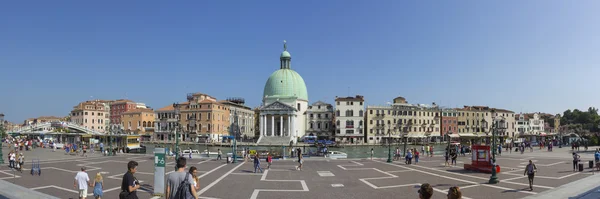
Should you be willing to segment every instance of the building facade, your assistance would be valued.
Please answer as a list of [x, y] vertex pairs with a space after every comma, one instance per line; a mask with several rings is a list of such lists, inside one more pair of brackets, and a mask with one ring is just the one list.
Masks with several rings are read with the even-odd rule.
[[86, 128], [94, 130], [102, 133], [108, 131], [108, 124], [110, 124], [109, 111], [109, 104], [113, 101], [103, 100], [94, 100], [82, 102], [75, 106], [74, 107], [70, 114], [70, 122], [75, 123]]
[[520, 113], [515, 116], [516, 124], [517, 122], [516, 128], [518, 133], [518, 137], [522, 137], [527, 138], [531, 141], [536, 142], [538, 136], [545, 136], [545, 123], [543, 119], [541, 119], [539, 114], [537, 113], [524, 114]]
[[385, 143], [389, 141], [394, 142], [398, 142], [401, 138], [405, 138], [415, 140], [428, 140], [433, 141], [441, 139], [440, 128], [441, 111], [435, 103], [431, 105], [419, 104], [409, 104], [404, 97], [397, 97], [392, 104], [380, 106], [367, 106], [366, 124], [368, 143]]
[[358, 95], [354, 97], [336, 97], [335, 102], [335, 133], [334, 137], [336, 142], [340, 142], [348, 144], [365, 143], [364, 124], [365, 116], [364, 112], [365, 112], [364, 96]]
[[123, 129], [125, 129], [121, 120], [122, 116], [122, 114], [131, 110], [133, 110], [137, 108], [136, 103], [130, 100], [122, 99], [120, 99], [110, 104], [110, 123], [118, 128]]
[[[155, 127], [154, 140], [161, 141], [175, 141], [175, 131], [179, 124], [179, 120], [180, 114], [177, 114], [173, 105], [168, 105], [155, 111]], [[181, 134], [178, 134], [178, 137], [181, 141]]]
[[309, 99], [307, 89], [303, 78], [295, 71], [291, 67], [291, 56], [287, 49], [287, 44], [284, 43], [284, 50], [280, 56], [280, 69], [272, 73], [265, 84], [262, 102], [260, 109], [260, 129], [261, 135], [259, 142], [278, 144], [285, 144], [294, 143], [305, 135], [306, 113]]
[[330, 104], [321, 101], [317, 101], [308, 107], [306, 113], [306, 134], [310, 136], [317, 136], [317, 139], [322, 140], [322, 139], [331, 140], [333, 137], [333, 106]]
[[121, 118], [120, 121], [122, 122], [121, 126], [122, 126], [125, 133], [132, 134], [136, 134], [141, 135], [148, 138], [154, 134], [155, 118], [155, 112], [151, 109], [133, 109], [121, 114]]
[[441, 118], [441, 129], [440, 127], [441, 133], [440, 131], [441, 135], [445, 140], [447, 134], [451, 136], [452, 137], [458, 137], [458, 111], [454, 109], [448, 109], [446, 108], [441, 110], [442, 113]]
[[228, 129], [230, 125], [230, 108], [227, 106], [217, 101], [217, 99], [209, 95], [201, 93], [195, 93], [193, 94], [188, 94], [186, 103], [182, 103], [180, 108], [182, 119], [181, 117], [180, 124], [183, 129], [184, 140], [196, 142], [219, 142], [224, 138], [222, 137], [230, 135]]
[[245, 105], [245, 100], [241, 98], [230, 98], [219, 102], [221, 103], [229, 108], [229, 117], [230, 125], [234, 124], [235, 120], [234, 120], [237, 115], [237, 120], [239, 128], [239, 135], [236, 136], [239, 138], [243, 138], [247, 139], [256, 137], [254, 132], [255, 126], [255, 112], [249, 107]]

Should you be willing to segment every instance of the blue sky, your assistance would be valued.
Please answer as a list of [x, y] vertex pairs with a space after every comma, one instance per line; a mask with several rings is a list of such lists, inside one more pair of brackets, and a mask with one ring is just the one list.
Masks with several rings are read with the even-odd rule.
[[278, 68], [283, 39], [288, 41], [288, 49], [292, 55], [292, 68], [300, 73], [306, 82], [311, 103], [320, 100], [332, 103], [335, 96], [364, 95], [368, 105], [384, 104], [397, 96], [404, 96], [412, 103], [437, 103], [445, 106], [486, 105], [521, 112], [537, 111], [555, 113], [574, 108], [598, 107], [598, 80], [600, 57], [599, 1], [459, 1], [431, 2], [327, 0], [323, 1], [188, 1], [169, 2], [149, 1], [39, 1], [35, 3], [19, 1], [4, 2], [0, 8], [0, 82], [2, 86], [0, 109], [9, 121], [20, 122], [27, 118], [48, 115], [64, 116], [80, 101], [92, 99], [116, 99], [125, 98], [146, 103], [154, 108], [160, 108], [176, 101], [184, 101], [187, 92], [203, 92], [221, 99], [228, 97], [243, 97], [251, 107], [259, 106], [266, 78]]

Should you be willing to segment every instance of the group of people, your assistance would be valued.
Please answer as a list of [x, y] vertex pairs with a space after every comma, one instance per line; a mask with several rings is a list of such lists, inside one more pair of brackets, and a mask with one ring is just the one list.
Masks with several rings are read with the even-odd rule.
[[[431, 199], [433, 196], [434, 191], [432, 186], [428, 183], [423, 183], [425, 184], [422, 184], [417, 192], [419, 194], [419, 198], [422, 199]], [[447, 198], [450, 199], [462, 199], [462, 193], [459, 187], [457, 186], [452, 186], [454, 187], [450, 187], [447, 193]]]
[[88, 187], [93, 187], [93, 194], [94, 198], [99, 199], [103, 198], [103, 189], [104, 187], [103, 178], [100, 172], [97, 173], [93, 182], [94, 183], [90, 183], [90, 180], [85, 167], [82, 167], [81, 170], [76, 175], [74, 179], [74, 188], [78, 189], [78, 194], [80, 199], [84, 199], [87, 197]]
[[12, 168], [17, 170], [21, 172], [22, 174], [22, 166], [24, 165], [25, 157], [22, 152], [20, 153], [16, 152], [18, 151], [11, 150], [8, 155], [9, 163], [9, 168]]

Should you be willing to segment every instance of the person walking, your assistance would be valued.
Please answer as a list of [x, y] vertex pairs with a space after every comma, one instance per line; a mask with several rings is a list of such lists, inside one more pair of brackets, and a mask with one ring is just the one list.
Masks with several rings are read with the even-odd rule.
[[370, 157], [371, 155], [371, 160], [373, 160], [374, 153], [374, 149], [372, 147], [371, 149], [371, 153]]
[[85, 199], [87, 196], [87, 188], [90, 186], [89, 181], [89, 177], [87, 173], [86, 172], [86, 168], [82, 166], [81, 171], [80, 171], [77, 173], [74, 179], [74, 188], [76, 188], [78, 189], [79, 197], [81, 199]]
[[24, 153], [20, 153], [18, 156], [17, 160], [18, 162], [18, 172], [19, 170], [22, 174], [23, 165], [24, 167], [25, 158], [23, 154]]
[[411, 165], [410, 164], [412, 163], [413, 153], [412, 155], [412, 150], [408, 150], [407, 155], [407, 164]]
[[399, 160], [400, 156], [401, 152], [400, 154], [400, 149], [397, 147], [394, 154], [394, 160]]
[[433, 157], [434, 153], [434, 148], [432, 144], [430, 147], [430, 157]]
[[[298, 153], [298, 162], [299, 164], [296, 168], [296, 170], [300, 170], [301, 172], [303, 163], [303, 158], [301, 153]], [[297, 150], [300, 151], [300, 149]]]
[[193, 167], [190, 167], [189, 172], [192, 176], [193, 182], [192, 186], [193, 186], [195, 190], [200, 190], [200, 186], [199, 179], [197, 174], [198, 172], [196, 167], [195, 166], [191, 166]]
[[122, 199], [138, 199], [137, 192], [137, 191], [140, 187], [139, 181], [136, 179], [134, 175], [137, 171], [138, 163], [135, 161], [129, 161], [127, 165], [127, 172], [123, 175], [122, 180], [121, 189], [121, 193], [119, 194], [119, 198]]
[[222, 153], [220, 149], [218, 149], [217, 154], [217, 160], [222, 160]]
[[575, 172], [577, 169], [577, 164], [580, 160], [580, 155], [576, 154], [578, 153], [573, 152], [572, 154], [573, 158], [573, 171]]
[[258, 152], [254, 157], [254, 173], [257, 173], [257, 168], [262, 174], [263, 172], [263, 171], [261, 167], [260, 166], [260, 158]]
[[267, 157], [267, 166], [268, 164], [267, 169], [270, 169], [270, 167], [272, 163], [272, 156], [270, 152]]
[[445, 159], [445, 166], [444, 164], [445, 167], [450, 166], [449, 161], [448, 163], [449, 158], [449, 154], [448, 150], [446, 150], [444, 155]]
[[430, 148], [428, 144], [425, 146], [425, 153], [424, 154], [426, 158], [429, 154], [429, 152]]
[[15, 165], [15, 161], [16, 157], [15, 152], [14, 150], [10, 150], [12, 151], [8, 154], [9, 162], [9, 168], [13, 168], [17, 167]]
[[600, 149], [597, 149], [594, 155], [596, 168], [599, 172], [600, 170]]
[[101, 199], [103, 196], [103, 179], [101, 173], [99, 173], [101, 172], [97, 173], [93, 184], [94, 184], [93, 194], [95, 198], [96, 199]]
[[[193, 177], [190, 173], [185, 171], [187, 161], [185, 157], [179, 157], [176, 161], [176, 165], [177, 171], [170, 173], [167, 177], [167, 184], [165, 193], [166, 199], [180, 199], [176, 196], [183, 196], [183, 198], [189, 199], [193, 198], [198, 199], [194, 185]], [[179, 191], [183, 191], [180, 194]]]
[[450, 155], [451, 159], [451, 165], [452, 165], [456, 166], [457, 156], [457, 155], [456, 151], [453, 150]]
[[105, 154], [103, 153], [105, 153], [104, 149], [104, 145], [102, 142], [99, 144], [101, 153]]
[[416, 165], [419, 161], [419, 158], [420, 154], [418, 150], [415, 149], [414, 158], [415, 156], [415, 163]]
[[528, 176], [530, 191], [534, 190], [533, 189], [533, 184], [534, 176], [537, 171], [537, 167], [533, 164], [532, 160], [529, 160], [529, 164], [527, 165], [525, 170], [524, 172], [524, 176], [526, 175]]

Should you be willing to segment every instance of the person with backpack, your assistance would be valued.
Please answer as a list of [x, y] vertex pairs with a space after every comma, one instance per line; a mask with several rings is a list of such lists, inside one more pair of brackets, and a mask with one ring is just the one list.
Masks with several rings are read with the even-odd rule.
[[194, 185], [193, 187], [194, 181], [193, 176], [188, 172], [185, 171], [186, 166], [187, 162], [185, 157], [179, 157], [176, 161], [176, 165], [177, 171], [170, 173], [167, 177], [167, 184], [165, 193], [166, 199], [198, 199]]
[[525, 172], [524, 170], [524, 174], [525, 176], [527, 174], [529, 181], [530, 192], [531, 191], [533, 190], [532, 184], [533, 185], [534, 176], [537, 171], [537, 168], [530, 159], [529, 161], [529, 163], [526, 167]]

